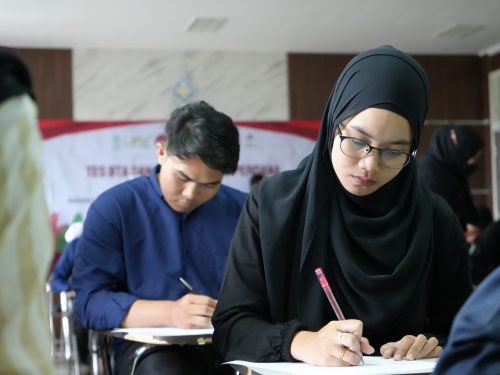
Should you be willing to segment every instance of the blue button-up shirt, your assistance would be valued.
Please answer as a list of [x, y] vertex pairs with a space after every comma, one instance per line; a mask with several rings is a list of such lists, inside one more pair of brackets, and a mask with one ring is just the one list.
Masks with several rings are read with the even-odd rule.
[[70, 289], [70, 281], [72, 274], [74, 264], [75, 252], [78, 240], [77, 238], [68, 243], [65, 247], [58, 260], [52, 273], [50, 282], [51, 284], [51, 288], [54, 292], [58, 292], [67, 291]]
[[120, 184], [102, 193], [89, 208], [84, 225], [84, 231], [78, 243], [75, 265], [71, 285], [76, 291], [76, 307], [79, 318], [84, 326], [97, 330], [105, 330], [119, 327], [130, 307], [138, 299], [163, 300], [176, 300], [189, 291], [178, 279], [183, 277], [200, 293], [217, 298], [221, 284], [229, 247], [246, 194], [235, 189], [222, 185], [219, 192], [210, 200], [188, 214], [179, 213], [171, 209], [164, 199], [156, 176], [160, 168], [158, 164], [149, 177], [140, 177]]

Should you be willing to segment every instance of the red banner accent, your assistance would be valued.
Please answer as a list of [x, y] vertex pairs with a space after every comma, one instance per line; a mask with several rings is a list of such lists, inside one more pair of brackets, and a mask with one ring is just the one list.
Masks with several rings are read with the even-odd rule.
[[[166, 120], [124, 121], [79, 121], [59, 119], [41, 119], [39, 122], [41, 132], [43, 139], [49, 139], [61, 135], [66, 134], [120, 126], [135, 125], [133, 126], [142, 124], [163, 122]], [[293, 120], [289, 121], [252, 122], [242, 121], [244, 122], [236, 121], [236, 125], [293, 134], [303, 136], [315, 140], [320, 126], [320, 120]]]

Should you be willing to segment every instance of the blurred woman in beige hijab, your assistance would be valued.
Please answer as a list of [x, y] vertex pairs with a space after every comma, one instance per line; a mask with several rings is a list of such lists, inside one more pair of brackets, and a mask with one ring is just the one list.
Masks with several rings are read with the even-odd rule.
[[50, 230], [48, 212], [45, 201], [42, 170], [42, 144], [37, 121], [37, 107], [32, 98], [31, 82], [28, 70], [16, 56], [0, 48], [0, 244], [0, 326], [0, 372], [7, 374], [37, 375], [54, 373], [50, 356], [50, 336], [44, 296], [44, 286], [52, 254], [52, 238]]

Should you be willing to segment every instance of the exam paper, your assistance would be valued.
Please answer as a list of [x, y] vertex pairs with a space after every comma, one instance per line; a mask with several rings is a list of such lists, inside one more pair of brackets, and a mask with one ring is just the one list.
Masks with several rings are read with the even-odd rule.
[[404, 360], [400, 361], [396, 361], [392, 359], [385, 359], [380, 356], [364, 356], [365, 365], [352, 366], [348, 367], [331, 367], [315, 366], [302, 363], [262, 363], [242, 361], [236, 361], [226, 362], [230, 365], [242, 366], [263, 375], [341, 375], [345, 374], [349, 375], [360, 374], [374, 375], [401, 374], [423, 374], [432, 373], [438, 358], [409, 361]]
[[191, 336], [212, 335], [214, 330], [213, 327], [198, 329], [184, 329], [173, 327], [142, 327], [140, 328], [117, 328], [112, 330], [112, 332], [122, 333], [148, 336], [146, 335], [155, 336]]
[[111, 331], [111, 335], [118, 333], [123, 335], [122, 337], [127, 340], [157, 345], [180, 344], [185, 344], [189, 343], [198, 345], [211, 344], [212, 340], [211, 336], [213, 333], [213, 327], [198, 329], [184, 329], [172, 327], [142, 327], [140, 328], [118, 328]]

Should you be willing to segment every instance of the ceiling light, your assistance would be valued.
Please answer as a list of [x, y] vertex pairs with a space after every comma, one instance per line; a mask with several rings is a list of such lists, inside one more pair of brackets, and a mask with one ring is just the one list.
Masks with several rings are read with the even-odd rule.
[[227, 18], [216, 18], [199, 17], [191, 19], [185, 30], [187, 32], [217, 32], [227, 23]]
[[452, 24], [437, 32], [433, 34], [433, 38], [448, 38], [463, 39], [468, 37], [479, 32], [486, 27], [483, 25], [476, 25], [456, 24]]

